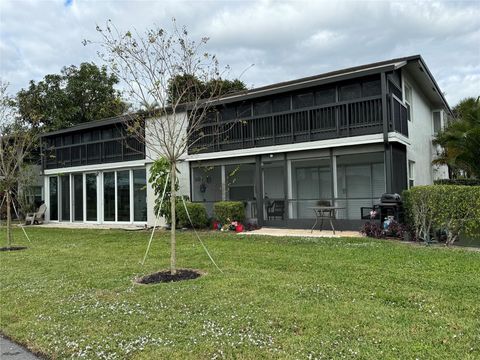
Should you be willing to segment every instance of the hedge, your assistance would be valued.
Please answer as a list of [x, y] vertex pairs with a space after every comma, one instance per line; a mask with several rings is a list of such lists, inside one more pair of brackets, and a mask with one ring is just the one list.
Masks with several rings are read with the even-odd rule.
[[417, 237], [426, 241], [430, 241], [430, 237], [433, 232], [437, 230], [445, 231], [447, 236], [447, 245], [451, 244], [457, 240], [460, 234], [475, 237], [480, 237], [480, 186], [440, 185], [431, 185], [427, 186], [417, 186], [403, 192], [404, 206], [406, 214], [406, 219], [408, 223], [414, 230]]
[[[203, 204], [199, 203], [186, 202], [185, 203], [194, 227], [197, 228], [205, 228], [208, 224], [208, 218], [206, 210]], [[179, 200], [181, 201], [177, 201], [176, 215], [177, 223], [177, 227], [185, 228], [191, 228], [192, 226], [188, 218], [183, 201]]]
[[459, 179], [443, 179], [435, 180], [434, 183], [436, 185], [454, 185], [475, 186], [480, 186], [480, 179], [461, 178]]
[[214, 204], [214, 211], [215, 217], [220, 223], [225, 224], [232, 221], [236, 221], [243, 222], [245, 219], [245, 207], [242, 202], [234, 201], [222, 201]]

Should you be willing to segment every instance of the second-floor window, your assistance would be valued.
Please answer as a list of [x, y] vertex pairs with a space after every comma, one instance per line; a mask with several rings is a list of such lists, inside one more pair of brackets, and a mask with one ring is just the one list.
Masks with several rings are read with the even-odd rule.
[[405, 85], [405, 94], [404, 98], [405, 104], [407, 108], [407, 119], [410, 121], [412, 121], [412, 89], [410, 85], [406, 84]]
[[437, 135], [439, 131], [441, 131], [442, 128], [441, 123], [441, 112], [439, 111], [434, 111], [433, 114], [433, 134], [436, 135]]

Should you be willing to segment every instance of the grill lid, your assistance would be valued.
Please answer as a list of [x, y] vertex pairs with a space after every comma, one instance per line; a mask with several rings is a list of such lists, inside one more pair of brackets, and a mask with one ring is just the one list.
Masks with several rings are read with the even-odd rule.
[[384, 193], [381, 197], [381, 203], [401, 203], [402, 201], [401, 197], [399, 194], [395, 193]]

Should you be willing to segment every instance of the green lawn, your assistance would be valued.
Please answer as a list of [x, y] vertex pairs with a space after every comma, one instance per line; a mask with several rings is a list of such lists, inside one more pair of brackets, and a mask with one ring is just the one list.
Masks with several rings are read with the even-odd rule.
[[134, 277], [166, 268], [170, 259], [167, 233], [157, 235], [145, 266], [140, 264], [148, 239], [148, 232], [30, 228], [31, 245], [24, 240], [19, 229], [14, 230], [17, 243], [29, 245], [27, 250], [0, 254], [1, 304], [0, 328], [2, 332], [33, 350], [52, 358], [131, 359], [193, 359], [228, 358], [247, 359], [270, 358], [305, 359], [480, 359], [480, 252], [426, 247], [369, 239], [318, 239], [251, 237], [220, 233], [202, 233], [208, 247], [225, 274], [218, 272], [190, 232], [180, 234], [178, 240], [178, 266], [204, 270], [208, 274], [196, 280], [144, 286], [131, 283]]

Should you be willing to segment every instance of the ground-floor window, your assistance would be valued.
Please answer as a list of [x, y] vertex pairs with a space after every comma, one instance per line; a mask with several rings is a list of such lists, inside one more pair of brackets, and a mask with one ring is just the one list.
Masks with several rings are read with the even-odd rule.
[[57, 176], [50, 176], [48, 180], [49, 186], [49, 202], [48, 209], [50, 216], [50, 220], [58, 221], [119, 222], [147, 222], [147, 182], [145, 169], [130, 169], [124, 170], [99, 172], [93, 173], [79, 173]]

